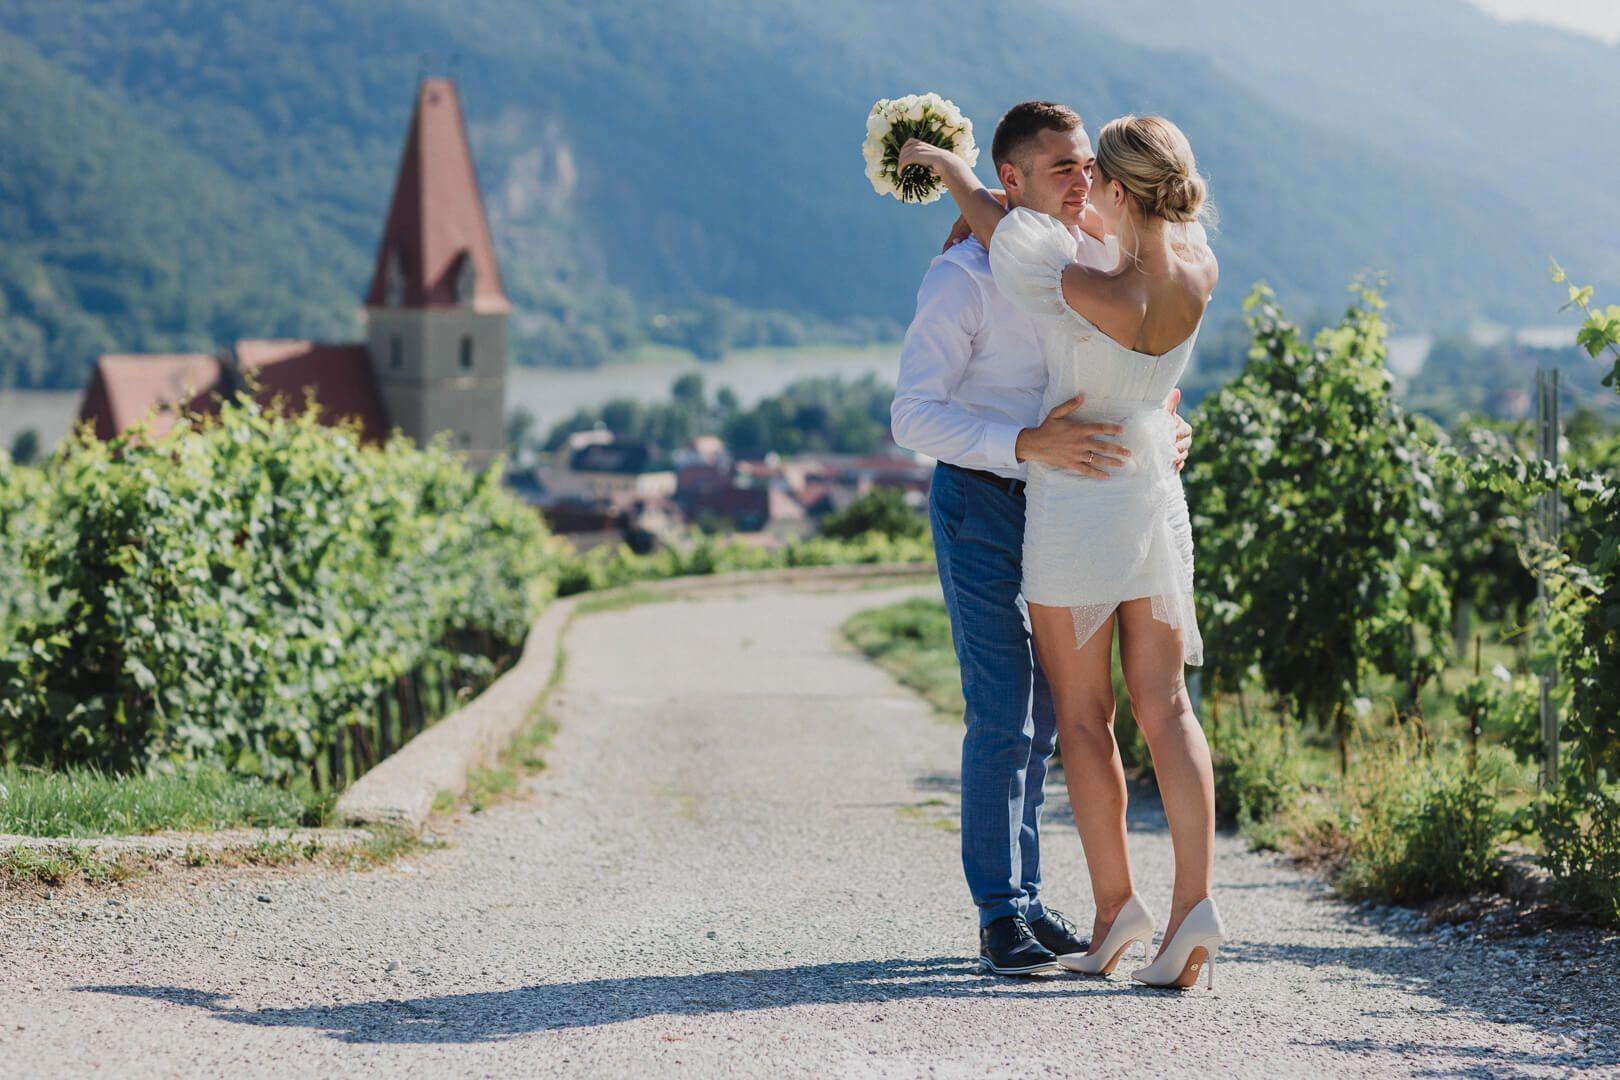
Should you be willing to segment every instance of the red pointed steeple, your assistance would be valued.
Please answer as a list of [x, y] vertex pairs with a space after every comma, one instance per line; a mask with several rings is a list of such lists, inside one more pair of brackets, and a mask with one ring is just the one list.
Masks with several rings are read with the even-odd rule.
[[468, 307], [480, 313], [507, 313], [511, 308], [503, 288], [455, 84], [446, 78], [422, 80], [366, 302], [372, 307]]

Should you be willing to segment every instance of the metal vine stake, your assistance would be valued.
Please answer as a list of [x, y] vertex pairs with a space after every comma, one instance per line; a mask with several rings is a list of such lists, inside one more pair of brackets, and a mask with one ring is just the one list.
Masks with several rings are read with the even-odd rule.
[[[1536, 380], [1536, 440], [1538, 457], [1557, 470], [1559, 451], [1561, 373], [1558, 368], [1546, 369], [1538, 368]], [[1540, 781], [1543, 790], [1556, 789], [1558, 781], [1559, 718], [1552, 694], [1558, 676], [1554, 666], [1539, 676], [1539, 715], [1543, 754]], [[1554, 549], [1559, 545], [1562, 523], [1562, 506], [1557, 485], [1550, 485], [1537, 499], [1537, 522], [1542, 542]], [[1537, 568], [1538, 623], [1545, 630], [1548, 603], [1545, 566]]]

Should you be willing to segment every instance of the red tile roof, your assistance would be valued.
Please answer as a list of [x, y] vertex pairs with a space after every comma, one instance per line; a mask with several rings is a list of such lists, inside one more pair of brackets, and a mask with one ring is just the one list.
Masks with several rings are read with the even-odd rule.
[[502, 283], [455, 85], [449, 79], [424, 79], [420, 87], [366, 301], [367, 306], [389, 306], [388, 285], [392, 266], [403, 276], [403, 307], [457, 306], [457, 279], [463, 262], [470, 260], [474, 276], [472, 306], [478, 312], [504, 313], [511, 310]]
[[245, 373], [252, 373], [261, 384], [254, 398], [267, 407], [279, 397], [287, 414], [303, 409], [306, 386], [313, 389], [323, 423], [334, 424], [342, 417], [358, 416], [362, 425], [362, 441], [370, 443], [385, 441], [389, 428], [372, 369], [366, 344], [332, 344], [303, 341], [243, 340], [234, 346], [238, 367]]
[[155, 406], [160, 409], [150, 420], [149, 430], [154, 439], [167, 433], [174, 424], [177, 409], [201, 413], [217, 413], [224, 369], [218, 358], [204, 354], [131, 355], [107, 354], [99, 357], [82, 400], [79, 419], [93, 421], [97, 438], [109, 439], [146, 415]]

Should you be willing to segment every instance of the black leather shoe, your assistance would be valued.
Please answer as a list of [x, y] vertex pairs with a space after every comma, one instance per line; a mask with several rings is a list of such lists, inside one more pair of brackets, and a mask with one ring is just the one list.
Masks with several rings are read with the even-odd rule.
[[981, 928], [979, 965], [984, 969], [1003, 975], [1023, 975], [1054, 971], [1058, 968], [1055, 955], [1037, 940], [1027, 921], [1020, 914], [1001, 918]]
[[1028, 924], [1037, 941], [1056, 956], [1061, 956], [1086, 952], [1090, 943], [1077, 937], [1077, 927], [1060, 912], [1046, 908], [1042, 917]]

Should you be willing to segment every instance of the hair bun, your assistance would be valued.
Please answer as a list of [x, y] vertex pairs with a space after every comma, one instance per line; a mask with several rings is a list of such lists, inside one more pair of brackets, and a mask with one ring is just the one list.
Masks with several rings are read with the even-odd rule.
[[1160, 185], [1157, 192], [1158, 198], [1153, 210], [1156, 215], [1172, 223], [1184, 223], [1196, 220], [1206, 198], [1207, 186], [1203, 178], [1195, 173], [1168, 176]]

